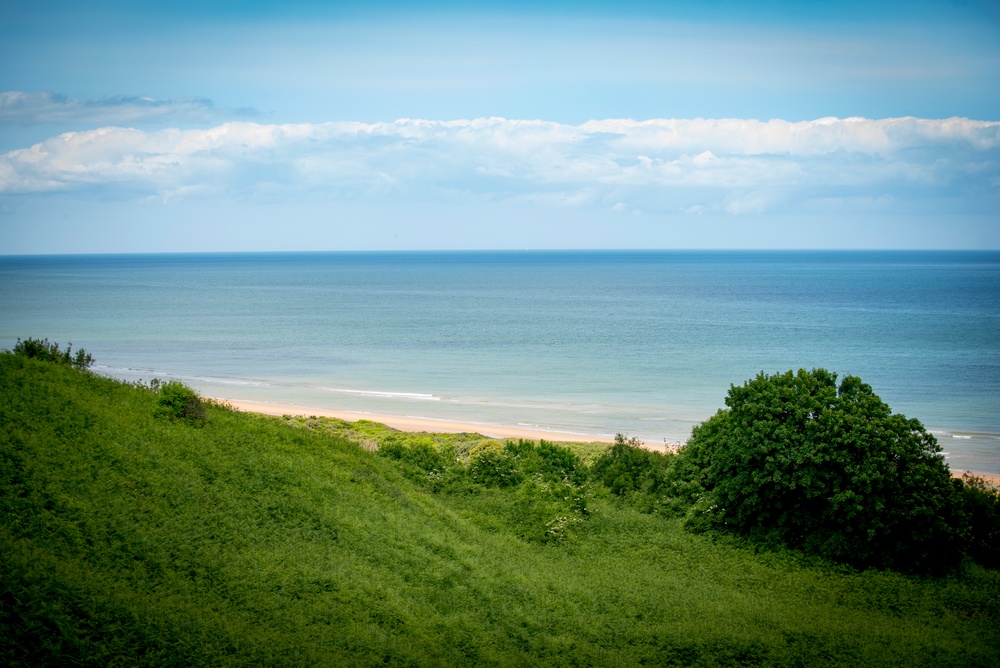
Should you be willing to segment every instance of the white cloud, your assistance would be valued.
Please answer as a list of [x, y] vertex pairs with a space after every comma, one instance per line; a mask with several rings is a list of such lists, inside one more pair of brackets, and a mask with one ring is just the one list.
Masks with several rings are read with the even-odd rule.
[[933, 120], [908, 117], [874, 120], [853, 117], [844, 119], [824, 118], [812, 121], [791, 122], [777, 119], [767, 121], [736, 119], [656, 119], [645, 121], [622, 119], [591, 121], [579, 127], [584, 132], [618, 135], [620, 146], [688, 153], [728, 154], [750, 155], [765, 154], [820, 155], [839, 150], [867, 153], [892, 153], [916, 147], [947, 144], [990, 150], [1000, 147], [1000, 123], [956, 118]]
[[9, 194], [100, 189], [103, 198], [119, 189], [121, 199], [155, 195], [165, 200], [216, 194], [294, 198], [304, 193], [333, 198], [448, 198], [454, 196], [529, 202], [559, 207], [601, 207], [618, 210], [759, 213], [808, 202], [904, 202], [931, 194], [956, 197], [963, 192], [995, 198], [1000, 166], [1000, 123], [969, 120], [827, 118], [806, 122], [709, 119], [600, 120], [576, 126], [550, 122], [483, 118], [471, 120], [441, 121], [404, 119], [391, 123], [342, 122], [272, 125], [236, 121], [205, 129], [145, 131], [116, 126], [58, 135], [33, 146], [0, 155], [0, 192]]
[[0, 93], [0, 124], [15, 124], [19, 125], [79, 123], [109, 125], [122, 125], [163, 122], [218, 122], [226, 118], [255, 116], [259, 113], [251, 109], [229, 110], [217, 110], [211, 100], [203, 98], [186, 98], [161, 100], [137, 96], [122, 96], [92, 100], [81, 100], [49, 92], [30, 92], [8, 91]]

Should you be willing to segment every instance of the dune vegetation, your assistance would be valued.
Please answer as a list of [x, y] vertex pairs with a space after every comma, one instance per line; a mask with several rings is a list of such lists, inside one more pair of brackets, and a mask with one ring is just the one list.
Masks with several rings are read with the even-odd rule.
[[[54, 355], [0, 352], [0, 664], [12, 666], [308, 665], [477, 666], [705, 665], [830, 666], [997, 666], [1000, 655], [1000, 572], [967, 555], [944, 573], [926, 574], [857, 566], [692, 520], [696, 491], [678, 475], [680, 459], [639, 449], [623, 437], [615, 446], [495, 440], [472, 434], [410, 434], [368, 422], [254, 415], [204, 400], [177, 383], [129, 384], [90, 373], [87, 353], [63, 356], [56, 345]], [[989, 513], [991, 492], [981, 489], [976, 501]]]

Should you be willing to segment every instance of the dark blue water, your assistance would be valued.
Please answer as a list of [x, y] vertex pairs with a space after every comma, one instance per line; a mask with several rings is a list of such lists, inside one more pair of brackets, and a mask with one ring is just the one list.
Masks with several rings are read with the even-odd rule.
[[953, 468], [1000, 473], [1000, 252], [679, 252], [511, 252], [250, 254], [0, 257], [0, 346], [11, 347], [18, 337], [44, 337], [85, 347], [96, 356], [99, 371], [127, 379], [179, 377], [208, 395], [325, 408], [542, 427], [585, 434], [612, 435], [620, 430], [650, 441], [684, 441], [692, 426], [721, 407], [729, 386], [764, 372], [820, 367], [861, 376], [894, 410], [919, 419], [938, 435]]

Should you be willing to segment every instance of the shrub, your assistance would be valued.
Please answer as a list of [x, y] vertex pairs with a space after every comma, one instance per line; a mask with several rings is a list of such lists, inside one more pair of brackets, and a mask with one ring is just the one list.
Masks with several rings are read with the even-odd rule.
[[567, 448], [555, 445], [541, 439], [536, 451], [541, 463], [539, 471], [548, 475], [568, 478], [580, 485], [584, 481], [584, 473], [580, 457]]
[[964, 507], [969, 519], [970, 533], [969, 555], [982, 565], [991, 568], [1000, 568], [1000, 489], [988, 485], [984, 479], [967, 472], [960, 483], [961, 491]]
[[580, 457], [567, 448], [542, 440], [536, 445], [534, 441], [520, 439], [507, 441], [502, 452], [517, 459], [517, 468], [526, 476], [541, 475], [548, 481], [557, 481], [568, 480], [578, 485], [583, 484], [586, 479], [586, 470], [583, 466]]
[[433, 491], [441, 491], [447, 487], [452, 487], [456, 477], [461, 477], [461, 467], [456, 460], [453, 449], [449, 446], [441, 446], [426, 436], [403, 434], [393, 434], [383, 439], [378, 448], [378, 455], [398, 462], [405, 477], [413, 481], [426, 485]]
[[474, 482], [489, 487], [510, 487], [519, 484], [523, 479], [523, 475], [519, 469], [516, 455], [508, 451], [484, 448], [477, 452], [473, 452], [468, 467], [468, 474]]
[[442, 452], [430, 439], [422, 438], [409, 438], [397, 436], [389, 436], [380, 444], [378, 452], [382, 456], [399, 461], [406, 462], [426, 472], [437, 470], [442, 470], [454, 462], [454, 457]]
[[157, 415], [171, 419], [184, 421], [196, 426], [204, 425], [206, 418], [206, 408], [194, 390], [177, 381], [169, 381], [159, 385], [160, 396]]
[[621, 496], [634, 492], [656, 493], [662, 489], [666, 480], [667, 459], [664, 455], [642, 448], [638, 439], [630, 438], [620, 433], [616, 437], [615, 444], [597, 459], [591, 468], [591, 475], [598, 482], [609, 488], [612, 493]]
[[837, 374], [818, 369], [770, 376], [762, 373], [741, 387], [732, 386], [725, 401], [726, 407], [693, 430], [692, 437], [679, 456], [682, 473], [704, 490], [693, 510], [699, 524], [734, 530], [765, 542], [782, 544], [860, 567], [886, 567], [919, 572], [944, 572], [962, 558], [968, 523], [937, 442], [918, 421], [894, 413], [857, 377], [847, 376], [837, 385]]
[[81, 370], [89, 369], [93, 362], [93, 356], [81, 348], [73, 355], [72, 350], [72, 344], [69, 344], [65, 350], [61, 350], [58, 343], [50, 343], [47, 338], [43, 340], [30, 338], [24, 340], [18, 339], [12, 351], [15, 355], [24, 357], [65, 364]]

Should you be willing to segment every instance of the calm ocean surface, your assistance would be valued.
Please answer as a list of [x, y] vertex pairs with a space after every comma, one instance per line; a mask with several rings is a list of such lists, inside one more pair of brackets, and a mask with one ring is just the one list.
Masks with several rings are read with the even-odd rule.
[[178, 378], [210, 396], [327, 408], [536, 427], [607, 437], [619, 431], [651, 441], [684, 441], [694, 425], [721, 408], [727, 389], [761, 372], [819, 367], [860, 376], [896, 411], [919, 419], [938, 436], [953, 469], [1000, 474], [1000, 252], [683, 252], [475, 252], [230, 254], [0, 257], [0, 347], [11, 348], [18, 337], [41, 337], [86, 348], [96, 356], [96, 371], [125, 379]]

